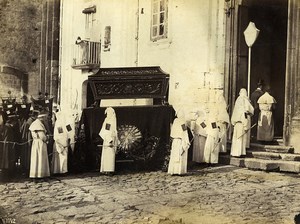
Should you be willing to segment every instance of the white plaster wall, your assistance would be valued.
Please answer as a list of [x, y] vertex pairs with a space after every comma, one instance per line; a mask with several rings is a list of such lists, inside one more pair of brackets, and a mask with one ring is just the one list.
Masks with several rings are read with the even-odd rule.
[[60, 42], [60, 69], [59, 73], [60, 77], [60, 104], [63, 109], [71, 107], [71, 91], [72, 87], [71, 82], [71, 78], [74, 72], [71, 67], [72, 59], [72, 45], [75, 41], [73, 38], [73, 9], [75, 8], [75, 4], [72, 4], [72, 2], [67, 0], [61, 0], [61, 15], [60, 26], [61, 24], [60, 33], [61, 37]]
[[111, 46], [110, 51], [101, 51], [101, 67], [129, 67], [136, 66], [135, 62], [136, 46], [136, 33], [137, 19], [136, 15], [138, 8], [137, 0], [124, 1], [122, 0], [102, 0], [100, 8], [99, 8], [101, 25], [100, 30], [102, 42], [103, 44], [104, 32], [106, 26], [111, 26]]
[[[128, 1], [120, 0], [62, 0], [61, 54], [60, 64], [61, 68], [61, 106], [67, 108], [74, 107], [75, 101], [80, 107], [81, 103], [82, 83], [86, 80], [89, 73], [71, 68], [72, 60], [72, 48], [77, 36], [84, 36], [84, 25], [85, 19], [82, 10], [89, 5], [96, 5], [97, 28], [94, 37], [99, 36], [103, 44], [104, 31], [106, 26], [111, 26], [111, 49], [107, 52], [101, 51], [101, 67], [161, 66], [164, 71], [170, 74], [170, 87], [169, 100], [175, 107], [184, 104], [193, 104], [205, 101], [206, 86], [205, 81], [210, 73], [218, 74], [223, 73], [224, 67], [224, 13], [224, 0], [169, 0], [168, 27], [168, 38], [155, 42], [150, 41], [151, 7], [151, 0], [132, 0]], [[144, 13], [141, 13], [142, 8]]]
[[89, 72], [71, 68], [73, 58], [74, 50], [74, 45], [77, 38], [79, 35], [82, 39], [86, 39], [85, 30], [85, 14], [82, 13], [82, 10], [87, 7], [94, 5], [96, 5], [97, 10], [96, 15], [97, 15], [96, 20], [94, 23], [95, 30], [99, 30], [99, 32], [96, 32], [91, 35], [89, 40], [94, 41], [100, 41], [100, 20], [99, 16], [100, 14], [98, 10], [100, 7], [100, 1], [82, 0], [77, 0], [73, 1], [69, 0], [61, 0], [61, 28], [60, 32], [61, 36], [60, 51], [60, 75], [61, 79], [60, 98], [60, 105], [63, 110], [67, 110], [71, 108], [80, 110], [82, 102], [82, 85], [89, 75], [94, 74]]
[[144, 0], [140, 0], [140, 8], [144, 8], [144, 14], [140, 14], [140, 30], [138, 54], [139, 56], [139, 66], [152, 65], [160, 65], [164, 71], [170, 74], [170, 103], [176, 106], [180, 105], [193, 104], [202, 101], [202, 96], [205, 80], [206, 73], [223, 73], [224, 67], [224, 30], [223, 22], [224, 16], [223, 7], [224, 1], [218, 0], [190, 0], [186, 1], [176, 0], [169, 0], [168, 37], [167, 39], [154, 42], [150, 42], [151, 7], [151, 1]]

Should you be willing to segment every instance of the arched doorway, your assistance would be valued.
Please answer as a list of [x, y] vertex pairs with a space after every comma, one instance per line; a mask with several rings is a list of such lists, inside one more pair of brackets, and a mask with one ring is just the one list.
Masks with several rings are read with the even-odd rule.
[[89, 83], [88, 80], [85, 80], [82, 84], [82, 103], [81, 105], [82, 109], [88, 107], [89, 107], [94, 103], [94, 99], [92, 91]]

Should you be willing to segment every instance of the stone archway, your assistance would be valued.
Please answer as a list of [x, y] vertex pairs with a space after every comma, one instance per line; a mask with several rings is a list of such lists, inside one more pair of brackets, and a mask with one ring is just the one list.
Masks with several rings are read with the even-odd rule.
[[7, 97], [8, 95], [8, 91], [10, 91], [12, 97], [20, 98], [20, 97], [28, 93], [28, 74], [15, 67], [8, 65], [4, 64], [0, 64], [0, 97]]

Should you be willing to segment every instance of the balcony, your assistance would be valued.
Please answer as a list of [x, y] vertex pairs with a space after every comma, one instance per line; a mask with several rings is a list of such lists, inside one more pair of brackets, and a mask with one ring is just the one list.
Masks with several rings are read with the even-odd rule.
[[73, 49], [74, 54], [73, 59], [72, 68], [77, 69], [90, 69], [99, 68], [100, 66], [100, 58], [101, 46], [100, 42], [94, 42], [83, 40], [81, 40], [76, 42]]

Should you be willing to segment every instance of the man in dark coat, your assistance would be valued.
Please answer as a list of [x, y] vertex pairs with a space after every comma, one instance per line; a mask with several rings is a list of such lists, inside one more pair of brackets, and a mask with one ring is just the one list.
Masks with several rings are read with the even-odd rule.
[[[263, 80], [259, 80], [256, 90], [253, 92], [252, 93], [250, 97], [251, 103], [253, 105], [254, 109], [254, 115], [252, 117], [251, 122], [251, 126], [252, 126], [258, 123], [259, 110], [259, 106], [257, 102], [258, 99], [264, 94], [263, 87]], [[257, 133], [257, 128], [252, 128], [251, 131], [251, 137], [252, 139], [256, 139]]]
[[15, 168], [15, 156], [16, 152], [15, 149], [16, 145], [12, 142], [16, 142], [14, 130], [14, 124], [17, 123], [13, 120], [15, 115], [11, 115], [7, 117], [9, 118], [8, 119], [5, 124], [1, 124], [0, 137], [0, 168], [5, 178], [9, 177], [14, 172]]

